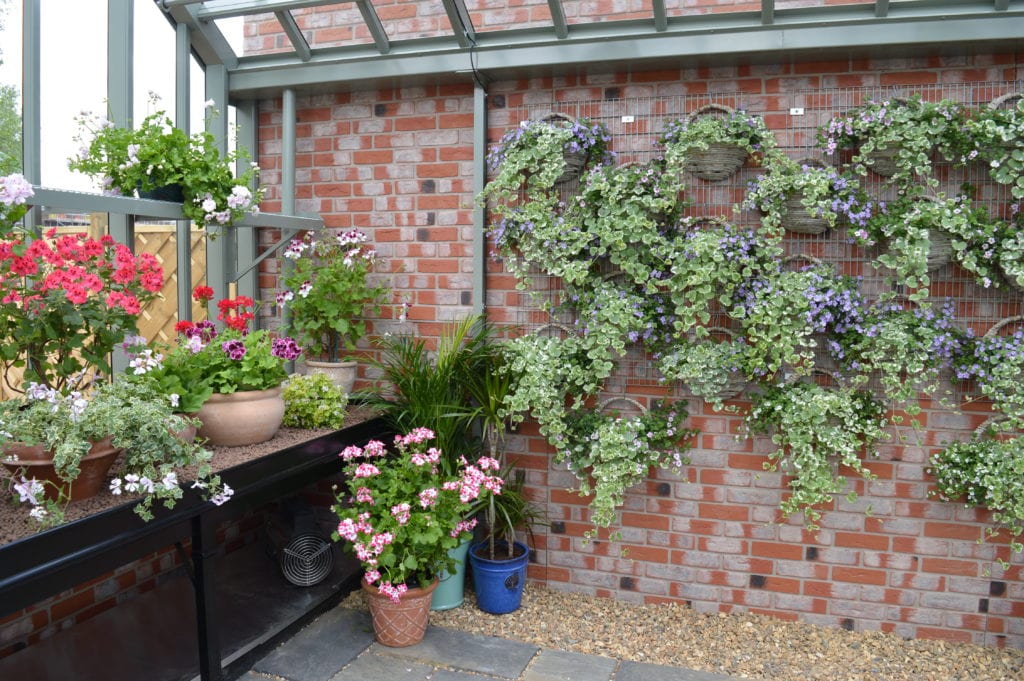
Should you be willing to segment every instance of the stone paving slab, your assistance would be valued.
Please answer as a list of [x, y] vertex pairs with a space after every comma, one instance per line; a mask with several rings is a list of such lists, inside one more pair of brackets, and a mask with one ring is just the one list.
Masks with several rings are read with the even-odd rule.
[[538, 647], [520, 642], [445, 629], [437, 627], [429, 627], [422, 643], [404, 648], [389, 648], [376, 643], [370, 649], [374, 654], [391, 655], [432, 665], [485, 674], [505, 679], [519, 679], [529, 663], [539, 651]]
[[703, 671], [686, 669], [677, 667], [627, 661], [623, 661], [613, 681], [742, 681], [736, 677]]
[[522, 681], [612, 681], [618, 663], [616, 659], [605, 657], [544, 648], [522, 676]]
[[366, 649], [373, 641], [372, 627], [368, 613], [335, 607], [323, 614], [253, 666], [254, 671], [278, 676], [291, 681], [328, 681], [346, 665]]
[[332, 677], [331, 681], [374, 681], [378, 680], [397, 681], [424, 681], [429, 678], [434, 670], [432, 666], [392, 656], [378, 655], [368, 651], [358, 657], [340, 672]]

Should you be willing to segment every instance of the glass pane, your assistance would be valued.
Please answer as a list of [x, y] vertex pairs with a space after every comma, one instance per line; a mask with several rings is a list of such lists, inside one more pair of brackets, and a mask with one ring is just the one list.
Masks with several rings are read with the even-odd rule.
[[22, 141], [20, 115], [21, 110], [22, 54], [21, 26], [22, 22], [22, 3], [8, 3], [0, 4], [0, 175], [5, 175], [22, 170]]
[[[175, 65], [176, 61], [175, 32], [163, 13], [155, 3], [135, 3], [134, 16], [133, 112], [135, 122], [139, 122], [146, 116], [158, 110], [166, 111], [173, 119], [175, 108]], [[159, 98], [155, 105], [150, 102], [151, 94]]]
[[83, 111], [106, 115], [107, 15], [105, 0], [81, 0], [77, 2], [41, 2], [41, 102], [41, 183], [45, 186], [99, 192], [96, 183], [86, 176], [67, 170], [67, 159], [78, 151], [74, 138], [77, 131], [75, 117]]

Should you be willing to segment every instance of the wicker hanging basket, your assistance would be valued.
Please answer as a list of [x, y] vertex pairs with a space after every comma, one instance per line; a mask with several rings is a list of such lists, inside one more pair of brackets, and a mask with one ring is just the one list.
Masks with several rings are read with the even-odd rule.
[[986, 331], [983, 337], [987, 339], [996, 337], [1001, 329], [1013, 323], [1024, 323], [1024, 315], [1013, 315], [1001, 319]]
[[[803, 193], [799, 192], [786, 198], [784, 202], [785, 216], [783, 223], [783, 228], [791, 233], [813, 235], [823, 234], [829, 227], [829, 221], [824, 217], [810, 214], [802, 203]], [[817, 159], [807, 158], [796, 162], [804, 165], [822, 169], [829, 168], [827, 164]]]
[[952, 256], [952, 239], [950, 235], [943, 230], [937, 228], [929, 229], [929, 250], [927, 258], [927, 272], [933, 272], [938, 270], [950, 263]]
[[638, 415], [642, 415], [647, 412], [647, 408], [636, 399], [622, 395], [617, 396], [612, 396], [605, 399], [598, 403], [595, 411], [602, 412], [610, 405], [617, 402], [623, 402], [627, 403], [638, 411]]
[[[556, 186], [571, 182], [579, 178], [587, 160], [587, 152], [581, 149], [575, 151], [563, 150], [564, 171], [555, 181]], [[540, 121], [559, 127], [565, 127], [565, 124], [573, 125], [577, 122], [573, 117], [557, 112], [550, 112], [542, 117]]]
[[896, 159], [899, 152], [899, 148], [886, 148], [884, 149], [874, 149], [865, 156], [866, 165], [877, 175], [888, 178], [895, 176], [899, 169]]
[[[744, 164], [749, 154], [745, 148], [735, 143], [710, 142], [706, 150], [694, 150], [689, 153], [685, 169], [700, 178], [710, 181], [722, 181], [736, 173]], [[723, 114], [728, 116], [733, 114], [734, 110], [728, 106], [716, 104], [710, 104], [696, 110], [689, 115], [688, 122], [692, 122], [701, 116], [717, 113]]]

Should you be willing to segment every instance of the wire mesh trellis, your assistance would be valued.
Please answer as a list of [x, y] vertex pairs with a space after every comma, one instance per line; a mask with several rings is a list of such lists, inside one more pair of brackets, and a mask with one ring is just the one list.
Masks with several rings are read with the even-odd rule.
[[[816, 89], [777, 94], [724, 93], [602, 100], [537, 102], [491, 112], [492, 124], [504, 130], [522, 121], [541, 117], [553, 111], [603, 124], [610, 131], [618, 164], [649, 161], [658, 151], [654, 143], [667, 120], [682, 119], [704, 106], [719, 105], [761, 116], [775, 135], [781, 150], [793, 160], [814, 160], [838, 166], [849, 160], [849, 151], [829, 156], [816, 145], [818, 131], [836, 117], [868, 101], [919, 96], [926, 101], [949, 100], [973, 107], [986, 106], [998, 97], [1024, 90], [1023, 82], [994, 81], [978, 83]], [[931, 302], [937, 304], [953, 299], [958, 324], [980, 336], [1001, 319], [1024, 314], [1024, 293], [1007, 286], [984, 288], [976, 282], [973, 275], [951, 262], [929, 272]], [[879, 253], [855, 245], [842, 224], [820, 234], [803, 234], [787, 231], [782, 247], [791, 259], [811, 259], [833, 264], [839, 274], [862, 277], [861, 290], [869, 301], [888, 289], [887, 272], [876, 270], [872, 264]], [[688, 206], [685, 215], [721, 217], [739, 226], [758, 226], [761, 217], [754, 211], [739, 210], [749, 184], [763, 171], [750, 162], [726, 180], [710, 182], [689, 174], [683, 178]], [[951, 197], [960, 193], [964, 184], [973, 187], [975, 205], [985, 208], [991, 215], [1007, 218], [1011, 198], [1007, 188], [992, 181], [986, 166], [978, 162], [959, 168], [935, 158], [934, 172], [941, 185], [938, 190]], [[519, 327], [528, 331], [551, 321], [550, 306], [557, 306], [561, 290], [559, 280], [538, 273], [530, 278], [531, 293], [522, 293], [513, 315]], [[662, 379], [651, 358], [638, 346], [620, 360], [617, 374], [608, 381], [608, 392], [620, 392], [662, 384]], [[861, 184], [870, 195], [882, 200], [893, 199], [893, 189], [884, 185], [884, 178], [870, 171]], [[578, 181], [560, 187], [567, 197], [578, 189]], [[572, 324], [563, 312], [558, 322]], [[673, 388], [681, 395], [688, 394], [678, 384]]]

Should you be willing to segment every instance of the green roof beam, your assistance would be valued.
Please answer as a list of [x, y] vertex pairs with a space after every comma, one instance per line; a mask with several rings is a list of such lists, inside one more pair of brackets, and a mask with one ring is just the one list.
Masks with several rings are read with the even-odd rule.
[[386, 55], [390, 50], [390, 43], [388, 37], [381, 21], [371, 1], [369, 0], [357, 0], [357, 5], [360, 11], [379, 52]]
[[667, 30], [668, 26], [668, 22], [666, 8], [664, 0], [653, 0], [652, 7], [654, 15], [655, 29], [658, 32], [663, 32]]
[[476, 33], [467, 9], [464, 0], [442, 0], [450, 21], [453, 30], [460, 47], [466, 48], [477, 44]]
[[549, 9], [551, 14], [553, 26], [555, 31], [555, 35], [560, 39], [565, 39], [568, 35], [568, 26], [563, 6], [560, 0], [548, 0]]
[[278, 21], [295, 50], [296, 54], [301, 61], [306, 62], [311, 59], [311, 49], [291, 13], [288, 11], [281, 10], [274, 13]]
[[889, 10], [889, 0], [876, 0], [875, 5], [875, 16], [881, 18], [887, 17]]
[[774, 0], [761, 0], [761, 24], [768, 25], [774, 23], [774, 19], [775, 7]]

